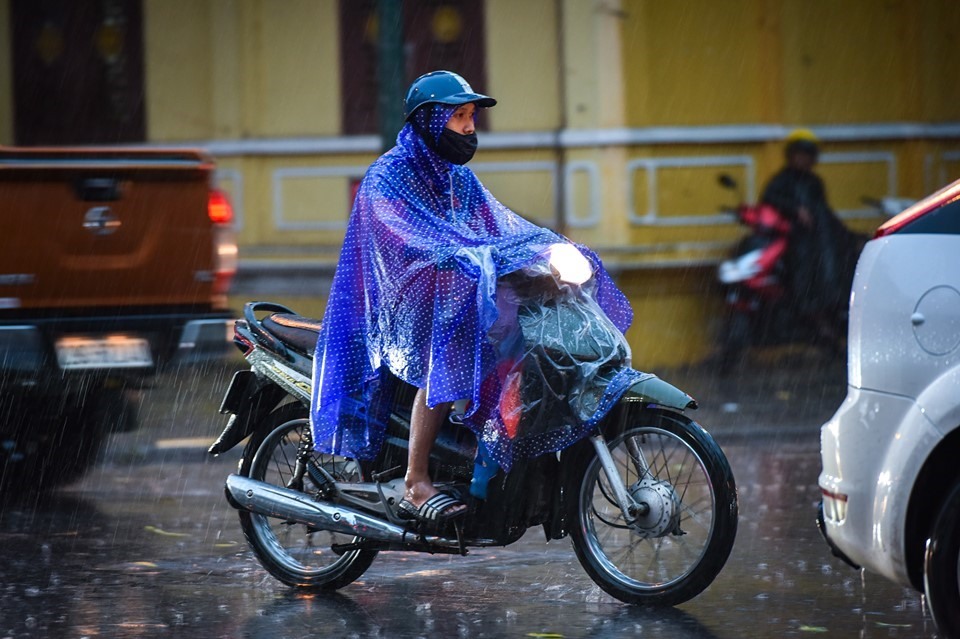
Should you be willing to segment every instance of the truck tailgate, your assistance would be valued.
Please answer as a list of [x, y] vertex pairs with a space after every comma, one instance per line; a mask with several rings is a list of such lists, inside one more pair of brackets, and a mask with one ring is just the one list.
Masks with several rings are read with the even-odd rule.
[[49, 309], [107, 307], [210, 306], [215, 261], [212, 224], [207, 209], [213, 162], [203, 152], [188, 150], [50, 149], [0, 150], [0, 222], [3, 230], [0, 242], [0, 309]]

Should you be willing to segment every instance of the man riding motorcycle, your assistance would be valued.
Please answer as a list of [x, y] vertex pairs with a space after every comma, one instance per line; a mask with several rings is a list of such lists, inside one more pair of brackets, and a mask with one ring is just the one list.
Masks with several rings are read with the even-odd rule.
[[[397, 138], [397, 145], [374, 162], [361, 183], [348, 226], [316, 350], [311, 421], [317, 450], [362, 459], [375, 457], [383, 440], [384, 427], [379, 390], [388, 373], [418, 388], [411, 419], [406, 493], [399, 505], [400, 514], [423, 525], [444, 524], [467, 510], [458, 496], [439, 493], [427, 473], [427, 463], [440, 423], [456, 400], [468, 400], [461, 421], [475, 433], [493, 461], [508, 469], [512, 461], [514, 433], [503, 418], [510, 392], [503, 348], [492, 337], [511, 333], [509, 296], [503, 293], [502, 278], [544, 258], [552, 246], [567, 240], [518, 216], [495, 199], [466, 166], [477, 146], [474, 120], [477, 109], [495, 106], [495, 99], [475, 92], [463, 78], [445, 70], [420, 76], [409, 88], [405, 101], [406, 123]], [[594, 273], [597, 302], [619, 331], [624, 332], [632, 320], [630, 305], [590, 250], [577, 246]], [[557, 451], [587, 434], [586, 425], [570, 425], [564, 433], [551, 433], [525, 447], [530, 454]]]

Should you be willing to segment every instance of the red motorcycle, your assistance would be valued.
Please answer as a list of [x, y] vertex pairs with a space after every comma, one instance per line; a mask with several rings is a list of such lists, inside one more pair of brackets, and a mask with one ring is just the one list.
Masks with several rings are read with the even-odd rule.
[[[837, 220], [832, 229], [837, 270], [832, 286], [837, 287], [839, 304], [818, 317], [804, 314], [798, 307], [797, 293], [791, 290], [789, 267], [797, 268], [798, 257], [790, 255], [796, 241], [795, 222], [771, 205], [763, 203], [747, 205], [736, 181], [728, 175], [719, 175], [720, 185], [737, 193], [739, 206], [727, 210], [751, 231], [736, 246], [731, 257], [720, 264], [717, 277], [724, 288], [728, 313], [720, 353], [720, 370], [727, 372], [739, 363], [748, 347], [799, 342], [814, 344], [833, 352], [842, 351], [847, 322], [847, 301], [857, 260], [868, 237], [850, 230]], [[863, 197], [863, 202], [876, 210], [878, 215], [889, 217], [908, 207], [913, 201], [908, 198], [893, 197], [875, 198]], [[820, 250], [831, 250], [825, 242], [817, 245]]]
[[[731, 257], [719, 265], [718, 278], [725, 291], [725, 297], [728, 313], [721, 346], [721, 368], [728, 370], [740, 361], [747, 348], [753, 345], [780, 343], [800, 338], [791, 306], [786, 303], [785, 262], [793, 226], [790, 220], [772, 206], [763, 203], [750, 205], [741, 203], [735, 208], [726, 210], [736, 215], [739, 222], [752, 231], [738, 242]], [[744, 201], [737, 183], [730, 175], [719, 175], [719, 185], [737, 192], [739, 202]]]

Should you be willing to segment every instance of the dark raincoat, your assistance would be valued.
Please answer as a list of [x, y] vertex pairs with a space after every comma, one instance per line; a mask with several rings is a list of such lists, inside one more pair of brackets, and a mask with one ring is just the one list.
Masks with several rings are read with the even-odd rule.
[[[762, 201], [773, 206], [791, 222], [792, 230], [786, 261], [786, 280], [795, 312], [802, 316], [830, 317], [840, 311], [847, 303], [856, 258], [855, 237], [836, 216], [828, 204], [824, 184], [814, 172], [786, 167], [772, 178], [764, 190]], [[804, 207], [809, 213], [812, 223], [809, 227], [801, 221], [799, 211]]]
[[[488, 334], [498, 317], [497, 279], [542, 259], [550, 244], [568, 241], [552, 231], [530, 223], [503, 206], [483, 186], [470, 169], [447, 162], [430, 148], [418, 130], [437, 139], [454, 108], [418, 109], [418, 126], [407, 123], [398, 135], [397, 145], [372, 164], [361, 183], [351, 214], [316, 349], [311, 421], [317, 450], [364, 459], [374, 458], [382, 443], [390, 398], [385, 389], [393, 376], [427, 391], [428, 406], [464, 399], [471, 400], [463, 422], [484, 441], [493, 459], [509, 470], [513, 451], [498, 409], [502, 382], [497, 375], [497, 351]], [[596, 286], [593, 296], [619, 331], [625, 331], [633, 318], [629, 304], [591, 251], [578, 246], [594, 267]], [[557, 450], [582, 436], [636, 378], [628, 374], [606, 392], [595, 415], [577, 432], [530, 449], [539, 453]]]

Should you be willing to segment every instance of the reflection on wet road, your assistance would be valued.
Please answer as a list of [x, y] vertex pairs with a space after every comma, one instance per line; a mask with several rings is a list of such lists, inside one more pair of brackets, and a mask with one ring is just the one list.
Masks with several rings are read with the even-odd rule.
[[[623, 637], [718, 638], [803, 636], [860, 637], [935, 637], [934, 629], [917, 593], [855, 571], [830, 556], [814, 525], [819, 463], [815, 426], [807, 437], [718, 438], [730, 458], [740, 490], [741, 525], [733, 554], [717, 581], [700, 597], [675, 609], [650, 611], [622, 605], [599, 590], [581, 569], [567, 540], [546, 544], [535, 528], [520, 542], [508, 548], [472, 551], [468, 557], [381, 554], [361, 580], [337, 593], [308, 596], [292, 592], [264, 573], [248, 550], [234, 513], [222, 499], [223, 478], [235, 469], [237, 455], [208, 461], [200, 450], [167, 446], [144, 451], [118, 443], [83, 480], [47, 498], [5, 505], [0, 513], [0, 637], [500, 637]], [[203, 407], [216, 395], [212, 392], [191, 415], [180, 410], [178, 420], [195, 420], [194, 426], [175, 428], [146, 424], [146, 435], [211, 434], [222, 422]]]

